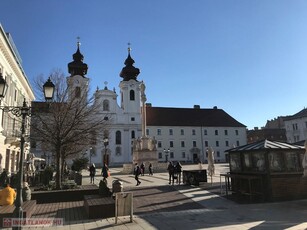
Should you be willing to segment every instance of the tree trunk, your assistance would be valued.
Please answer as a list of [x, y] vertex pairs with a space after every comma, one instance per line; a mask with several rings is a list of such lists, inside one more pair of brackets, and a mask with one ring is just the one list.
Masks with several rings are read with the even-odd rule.
[[57, 148], [56, 155], [56, 189], [60, 190], [61, 188], [61, 152], [60, 147], [58, 150]]

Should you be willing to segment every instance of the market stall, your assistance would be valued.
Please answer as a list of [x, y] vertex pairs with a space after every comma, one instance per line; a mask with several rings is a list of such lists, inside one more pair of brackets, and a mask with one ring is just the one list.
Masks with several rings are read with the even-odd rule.
[[234, 148], [228, 150], [230, 162], [229, 161], [230, 172], [221, 176], [225, 177], [226, 187], [234, 194], [242, 197], [247, 196], [251, 201], [256, 199], [263, 201], [288, 200], [292, 199], [307, 198], [307, 178], [303, 176], [303, 170], [302, 161], [304, 156], [305, 150], [304, 146], [267, 140], [263, 140], [258, 142]]

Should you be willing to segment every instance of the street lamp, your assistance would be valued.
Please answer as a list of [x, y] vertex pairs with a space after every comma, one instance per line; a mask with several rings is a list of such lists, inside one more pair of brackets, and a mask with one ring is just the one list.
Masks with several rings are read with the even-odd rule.
[[89, 150], [89, 160], [91, 166], [91, 162], [92, 152], [92, 147], [90, 147]]
[[165, 155], [165, 162], [168, 162], [168, 154], [170, 153], [170, 149], [165, 150], [167, 149], [162, 150], [164, 151]]
[[[23, 172], [24, 156], [25, 134], [25, 127], [26, 117], [31, 115], [31, 107], [27, 105], [25, 97], [22, 106], [0, 106], [0, 109], [6, 112], [11, 112], [14, 116], [21, 117], [22, 119], [21, 125], [20, 148], [19, 170], [18, 175], [17, 194], [15, 204], [15, 208], [13, 213], [13, 217], [18, 218], [20, 223], [23, 218], [23, 214], [22, 205], [23, 202], [22, 197]], [[45, 98], [47, 100], [51, 100], [53, 95], [54, 90], [54, 86], [49, 77], [47, 82], [43, 85]], [[8, 86], [6, 81], [0, 72], [0, 99], [5, 97]], [[21, 229], [21, 224], [17, 227], [12, 229]]]
[[103, 140], [105, 149], [104, 158], [104, 163], [108, 164], [106, 163], [108, 163], [107, 160], [107, 147], [109, 143], [109, 140], [106, 136]]

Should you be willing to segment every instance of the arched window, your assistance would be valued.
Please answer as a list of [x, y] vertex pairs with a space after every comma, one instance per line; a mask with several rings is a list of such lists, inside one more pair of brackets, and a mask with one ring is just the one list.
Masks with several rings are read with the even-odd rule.
[[135, 130], [131, 131], [131, 139], [135, 138], [135, 131], [133, 131]]
[[135, 100], [135, 94], [134, 90], [130, 90], [130, 100], [133, 101]]
[[116, 144], [121, 144], [121, 132], [120, 131], [116, 131], [116, 136], [115, 141], [116, 139]]
[[103, 103], [103, 111], [109, 111], [109, 101], [108, 100], [104, 100]]

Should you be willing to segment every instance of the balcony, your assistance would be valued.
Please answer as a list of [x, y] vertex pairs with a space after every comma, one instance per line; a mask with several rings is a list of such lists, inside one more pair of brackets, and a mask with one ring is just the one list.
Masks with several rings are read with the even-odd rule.
[[2, 133], [2, 135], [6, 137], [4, 143], [6, 144], [13, 145], [17, 147], [21, 146], [20, 145], [20, 141], [21, 131], [17, 130], [3, 130]]

